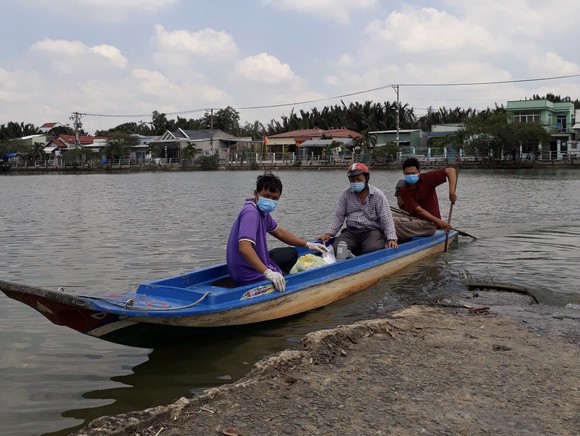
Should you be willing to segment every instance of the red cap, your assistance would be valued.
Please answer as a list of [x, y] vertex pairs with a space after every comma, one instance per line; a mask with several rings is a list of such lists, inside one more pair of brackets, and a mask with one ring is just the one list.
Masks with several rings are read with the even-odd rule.
[[361, 163], [355, 163], [351, 165], [348, 167], [347, 177], [357, 176], [355, 175], [364, 174], [369, 174], [369, 172], [368, 168], [365, 164]]

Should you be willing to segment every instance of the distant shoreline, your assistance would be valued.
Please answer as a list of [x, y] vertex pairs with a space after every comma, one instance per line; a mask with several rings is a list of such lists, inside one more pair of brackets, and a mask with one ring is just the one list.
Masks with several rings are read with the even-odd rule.
[[[122, 165], [107, 167], [103, 166], [95, 167], [29, 167], [24, 166], [18, 167], [0, 166], [0, 174], [23, 175], [33, 174], [56, 173], [90, 174], [154, 172], [205, 171], [262, 171], [267, 169], [307, 171], [312, 170], [328, 170], [347, 169], [349, 162], [333, 163], [318, 163], [306, 162], [299, 165], [284, 163], [246, 163], [242, 165], [235, 163], [226, 165], [222, 164], [215, 168], [203, 168], [199, 166], [184, 165], [177, 163], [169, 165]], [[522, 161], [518, 163], [511, 161], [487, 161], [466, 160], [458, 162], [435, 161], [431, 162], [421, 161], [423, 170], [431, 170], [449, 166], [464, 170], [497, 169], [580, 169], [580, 164], [573, 161]], [[386, 163], [376, 162], [369, 165], [372, 170], [400, 170], [400, 161]]]

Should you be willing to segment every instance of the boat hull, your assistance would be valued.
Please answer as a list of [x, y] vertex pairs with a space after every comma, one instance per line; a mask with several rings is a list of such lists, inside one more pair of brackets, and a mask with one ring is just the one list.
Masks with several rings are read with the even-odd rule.
[[368, 288], [382, 278], [410, 265], [423, 258], [442, 251], [444, 242], [428, 249], [417, 252], [343, 278], [305, 289], [299, 292], [283, 295], [275, 299], [221, 312], [190, 317], [162, 318], [154, 320], [138, 319], [143, 322], [157, 322], [167, 325], [186, 327], [212, 327], [235, 326], [257, 323], [287, 317], [326, 306]]
[[[368, 254], [327, 266], [287, 276], [287, 291], [283, 293], [274, 290], [270, 282], [235, 288], [217, 284], [227, 277], [227, 268], [222, 265], [140, 285], [136, 292], [102, 297], [77, 296], [30, 286], [0, 281], [0, 289], [8, 296], [34, 308], [55, 324], [69, 327], [82, 333], [113, 342], [131, 345], [152, 347], [153, 338], [166, 331], [172, 336], [179, 336], [178, 331], [187, 331], [186, 335], [201, 333], [218, 333], [233, 327], [239, 328], [289, 317], [328, 305], [368, 288], [381, 279], [424, 258], [443, 251], [445, 244], [444, 232], [438, 231], [435, 236], [428, 238], [419, 238], [409, 243], [401, 245], [399, 250], [390, 249]], [[450, 242], [457, 238], [457, 232], [451, 232]]]

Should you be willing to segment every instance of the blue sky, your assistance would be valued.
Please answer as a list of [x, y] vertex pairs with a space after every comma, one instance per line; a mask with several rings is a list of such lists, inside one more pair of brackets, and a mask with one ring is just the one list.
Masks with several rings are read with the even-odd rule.
[[[71, 112], [87, 113], [82, 119], [84, 129], [90, 133], [126, 122], [150, 122], [152, 110], [168, 113], [168, 117], [200, 118], [206, 109], [232, 106], [240, 111], [241, 122], [280, 120], [281, 114], [356, 101], [391, 102], [397, 99], [391, 84], [400, 84], [400, 101], [413, 107], [420, 117], [428, 107], [456, 107], [481, 109], [547, 92], [580, 99], [580, 77], [504, 84], [468, 86], [407, 86], [415, 85], [506, 81], [580, 75], [580, 54], [576, 42], [579, 34], [580, 2], [565, 0], [489, 0], [485, 1], [457, 0], [412, 1], [363, 0], [21, 0], [1, 2], [0, 29], [0, 124], [12, 121], [36, 124], [55, 121], [68, 124]], [[384, 87], [379, 90], [342, 98], [334, 97]], [[247, 107], [280, 105], [278, 108], [242, 109]]]

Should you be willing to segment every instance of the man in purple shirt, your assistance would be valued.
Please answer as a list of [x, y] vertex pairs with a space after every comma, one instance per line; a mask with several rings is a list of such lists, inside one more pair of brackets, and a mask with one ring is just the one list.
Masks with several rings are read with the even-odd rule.
[[276, 221], [270, 215], [276, 208], [282, 192], [282, 181], [277, 177], [268, 171], [257, 178], [257, 183], [253, 198], [247, 199], [232, 227], [228, 240], [226, 257], [229, 272], [232, 279], [237, 286], [244, 285], [266, 279], [271, 281], [277, 290], [285, 291], [285, 281], [282, 274], [287, 274], [296, 262], [298, 257], [296, 249], [292, 247], [278, 248], [268, 251], [266, 237], [268, 233], [285, 243], [289, 245], [306, 247], [313, 251], [322, 252], [328, 250], [324, 245], [305, 241], [278, 225]]

